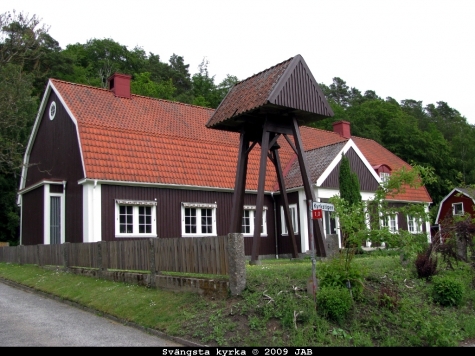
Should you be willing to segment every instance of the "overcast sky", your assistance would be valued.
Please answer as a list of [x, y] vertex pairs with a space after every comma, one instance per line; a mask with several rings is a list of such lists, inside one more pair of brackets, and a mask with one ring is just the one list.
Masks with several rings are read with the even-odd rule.
[[110, 38], [132, 50], [136, 45], [159, 56], [166, 63], [173, 53], [183, 56], [192, 74], [198, 72], [198, 66], [205, 57], [209, 61], [208, 70], [218, 84], [228, 73], [244, 79], [298, 54], [302, 55], [317, 81], [329, 85], [334, 77], [339, 77], [362, 92], [373, 90], [382, 98], [390, 96], [397, 100], [411, 99], [422, 101], [423, 105], [444, 101], [461, 113], [471, 124], [475, 124], [474, 86], [475, 80], [475, 0], [294, 0], [290, 1], [274, 0], [114, 0], [83, 0], [79, 1], [47, 0], [0, 0], [0, 13], [14, 10], [36, 15], [50, 27], [49, 33], [64, 49], [68, 44], [84, 43], [88, 40]]

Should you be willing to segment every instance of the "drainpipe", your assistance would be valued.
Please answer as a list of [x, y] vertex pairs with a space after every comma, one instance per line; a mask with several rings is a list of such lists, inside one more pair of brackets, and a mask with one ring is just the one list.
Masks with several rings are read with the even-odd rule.
[[90, 240], [89, 242], [96, 242], [95, 239], [95, 223], [94, 218], [95, 198], [95, 191], [98, 181], [96, 180], [98, 179], [94, 180], [94, 183], [92, 195], [92, 208], [91, 206], [92, 213], [91, 220], [92, 218], [91, 224], [92, 226]]
[[274, 235], [275, 239], [276, 259], [278, 259], [278, 242], [277, 225], [276, 206], [274, 195], [273, 196], [274, 192], [272, 190], [271, 195], [273, 201], [274, 217]]

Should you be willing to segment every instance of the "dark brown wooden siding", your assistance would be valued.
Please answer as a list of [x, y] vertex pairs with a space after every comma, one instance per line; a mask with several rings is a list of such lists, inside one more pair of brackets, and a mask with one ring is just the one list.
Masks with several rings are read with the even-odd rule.
[[[29, 163], [33, 165], [28, 169], [26, 180], [26, 188], [44, 179], [58, 179], [67, 181], [65, 195], [66, 202], [65, 211], [65, 235], [66, 242], [82, 242], [83, 234], [83, 211], [82, 188], [77, 182], [84, 177], [76, 129], [75, 125], [55, 94], [51, 91], [32, 149]], [[50, 104], [54, 100], [57, 104], [57, 112], [53, 121], [49, 119], [49, 110]], [[43, 206], [28, 207], [24, 206], [27, 210], [33, 209], [42, 210]], [[36, 229], [37, 227], [28, 227], [24, 225], [27, 230]], [[23, 233], [23, 237], [28, 241], [28, 237]]]
[[30, 245], [43, 244], [44, 240], [43, 238], [44, 224], [44, 213], [43, 209], [44, 205], [44, 185], [22, 195], [22, 218], [21, 222], [22, 236], [22, 245]]
[[[360, 158], [356, 153], [353, 148], [350, 148], [346, 154], [350, 162], [351, 171], [356, 173], [358, 177], [360, 185], [360, 191], [370, 192], [374, 191], [378, 188], [379, 184]], [[323, 181], [322, 187], [329, 188], [339, 188], [339, 173], [341, 162], [339, 162], [324, 182]]]
[[[276, 210], [278, 225], [277, 223], [278, 243], [278, 254], [292, 254], [292, 242], [290, 236], [286, 235], [282, 237], [282, 226], [280, 221], [284, 219], [284, 215], [281, 216], [281, 206], [283, 206], [283, 202], [282, 195], [275, 196], [276, 200]], [[296, 235], [296, 241], [299, 253], [301, 250], [301, 229], [300, 216], [298, 196], [298, 192], [294, 192], [289, 194], [288, 195], [289, 205], [293, 204], [297, 204], [297, 216], [299, 231]]]
[[[174, 238], [182, 236], [181, 226], [181, 202], [216, 203], [217, 232], [218, 236], [227, 234], [229, 229], [232, 204], [232, 193], [177, 189], [109, 185], [103, 184], [101, 188], [102, 212], [102, 241], [116, 241], [121, 240], [125, 238], [115, 238], [115, 199], [146, 200], [157, 201], [157, 234], [159, 238]], [[268, 237], [262, 237], [260, 255], [275, 254], [275, 243], [273, 231], [275, 222], [273, 214], [273, 205], [271, 196], [265, 196], [265, 205], [268, 209], [267, 218]], [[256, 195], [246, 193], [244, 205], [256, 205]], [[245, 255], [251, 255], [252, 237], [245, 237]]]

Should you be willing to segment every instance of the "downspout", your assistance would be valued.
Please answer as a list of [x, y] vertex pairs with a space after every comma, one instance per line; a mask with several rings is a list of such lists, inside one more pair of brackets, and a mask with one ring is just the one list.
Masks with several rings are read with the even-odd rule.
[[275, 256], [277, 260], [278, 258], [278, 240], [277, 225], [276, 206], [274, 195], [273, 196], [274, 192], [272, 190], [271, 195], [273, 201], [274, 217], [274, 228], [275, 246], [276, 254]]
[[96, 242], [95, 239], [95, 229], [94, 220], [95, 196], [95, 191], [97, 184], [97, 180], [98, 179], [94, 180], [94, 183], [92, 195], [92, 208], [91, 206], [92, 212], [92, 218], [91, 216], [92, 221], [91, 238], [89, 242]]

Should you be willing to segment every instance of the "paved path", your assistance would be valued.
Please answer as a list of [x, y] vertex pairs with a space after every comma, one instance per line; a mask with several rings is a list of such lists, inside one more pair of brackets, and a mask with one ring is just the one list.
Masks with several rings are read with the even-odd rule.
[[0, 282], [0, 346], [41, 346], [46, 347], [59, 346], [182, 346], [181, 344], [150, 334], [133, 327], [123, 325], [117, 322], [49, 298], [4, 284]]

